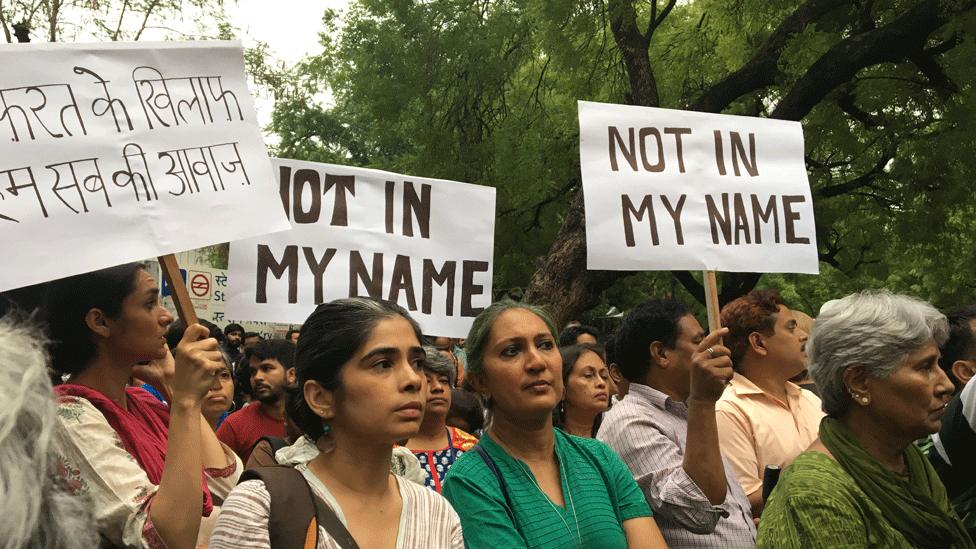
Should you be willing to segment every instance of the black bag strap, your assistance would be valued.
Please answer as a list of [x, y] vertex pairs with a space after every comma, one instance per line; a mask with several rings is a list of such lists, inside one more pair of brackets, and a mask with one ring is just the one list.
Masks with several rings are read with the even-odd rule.
[[482, 446], [479, 444], [472, 447], [478, 454], [499, 482], [499, 485], [507, 507], [507, 512], [518, 530], [518, 525], [515, 518], [513, 506], [509, 494], [506, 481], [499, 470], [495, 461]]
[[251, 469], [244, 472], [239, 482], [256, 479], [263, 481], [271, 496], [271, 509], [269, 519], [269, 537], [272, 547], [278, 549], [305, 548], [310, 541], [315, 548], [318, 538], [318, 528], [320, 524], [343, 549], [359, 549], [358, 545], [332, 509], [314, 493], [301, 472], [289, 466], [278, 465]]

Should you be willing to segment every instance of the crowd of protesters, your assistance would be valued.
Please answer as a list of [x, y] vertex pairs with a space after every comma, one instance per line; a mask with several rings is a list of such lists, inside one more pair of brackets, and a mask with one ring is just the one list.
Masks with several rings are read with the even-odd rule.
[[360, 297], [325, 302], [284, 338], [265, 339], [237, 324], [181, 323], [161, 305], [159, 285], [142, 265], [129, 264], [47, 283], [37, 312], [13, 310], [0, 318], [0, 525], [0, 548], [168, 547], [175, 548], [600, 547], [828, 548], [857, 547], [972, 548], [976, 514], [976, 370], [976, 306], [942, 313], [920, 299], [871, 290], [829, 301], [812, 320], [770, 290], [757, 290], [723, 305], [720, 330], [706, 331], [687, 304], [673, 298], [650, 299], [632, 309], [611, 334], [574, 322], [560, 331], [545, 310], [529, 303], [498, 301], [477, 315], [465, 340], [426, 336], [407, 310], [390, 302]]

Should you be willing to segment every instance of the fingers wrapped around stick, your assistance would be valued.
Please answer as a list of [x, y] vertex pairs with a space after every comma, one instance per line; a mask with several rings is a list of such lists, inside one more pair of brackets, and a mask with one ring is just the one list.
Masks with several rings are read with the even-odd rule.
[[721, 338], [729, 333], [727, 328], [723, 328], [710, 333], [702, 340], [692, 358], [691, 387], [691, 397], [702, 400], [714, 401], [720, 398], [725, 388], [730, 382], [733, 376], [731, 353], [730, 349], [721, 344]]

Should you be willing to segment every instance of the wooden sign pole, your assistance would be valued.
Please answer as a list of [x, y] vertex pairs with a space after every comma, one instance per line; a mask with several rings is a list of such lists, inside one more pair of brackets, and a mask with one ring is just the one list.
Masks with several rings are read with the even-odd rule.
[[166, 254], [168, 255], [159, 256], [158, 260], [165, 278], [170, 287], [175, 306], [179, 317], [183, 320], [187, 327], [198, 322], [198, 320], [183, 279], [180, 272], [179, 266], [174, 254]]
[[707, 270], [703, 272], [703, 284], [705, 291], [706, 302], [708, 321], [708, 331], [711, 332], [721, 328], [720, 309], [718, 295], [716, 276], [716, 272], [711, 270]]

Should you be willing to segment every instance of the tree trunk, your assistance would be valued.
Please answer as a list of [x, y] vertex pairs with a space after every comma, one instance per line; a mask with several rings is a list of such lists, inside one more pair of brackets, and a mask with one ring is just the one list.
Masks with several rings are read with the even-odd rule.
[[544, 261], [544, 265], [538, 269], [531, 279], [524, 295], [524, 301], [542, 305], [551, 313], [560, 327], [580, 313], [594, 306], [602, 293], [616, 281], [635, 273], [618, 271], [593, 271], [586, 268], [585, 222], [582, 191], [578, 191], [570, 205], [564, 221]]

